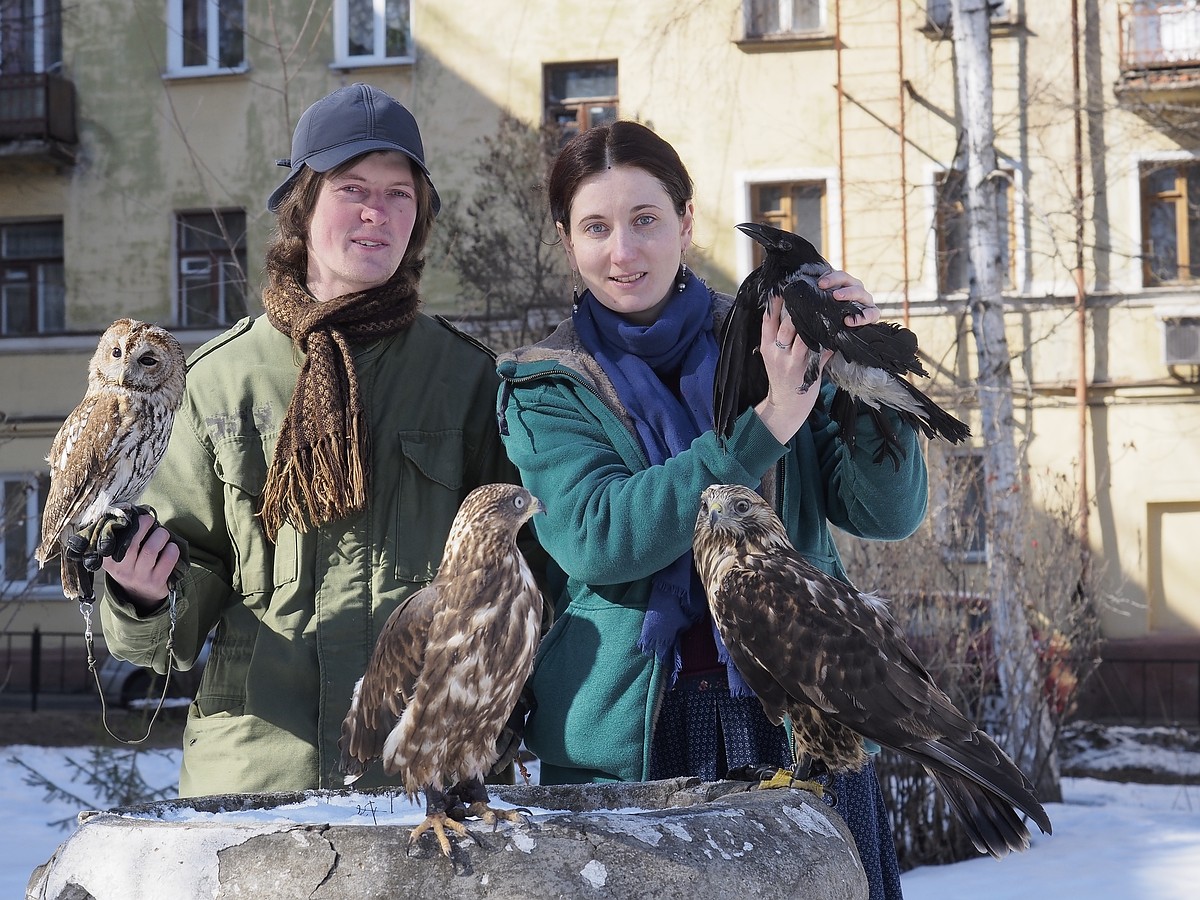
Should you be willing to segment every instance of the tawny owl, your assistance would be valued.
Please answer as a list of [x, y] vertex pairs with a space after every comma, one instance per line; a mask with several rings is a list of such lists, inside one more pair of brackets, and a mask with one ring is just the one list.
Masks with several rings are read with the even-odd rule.
[[[163, 328], [124, 317], [114, 322], [103, 334], [89, 365], [88, 386], [84, 398], [67, 418], [54, 439], [49, 457], [51, 484], [42, 522], [42, 541], [35, 555], [41, 566], [54, 557], [74, 534], [110, 514], [124, 515], [141, 494], [165, 450], [176, 410], [183, 399], [186, 366], [183, 351], [175, 337]], [[63, 592], [71, 599], [86, 599], [74, 594], [87, 593], [78, 583], [78, 574], [63, 555]]]

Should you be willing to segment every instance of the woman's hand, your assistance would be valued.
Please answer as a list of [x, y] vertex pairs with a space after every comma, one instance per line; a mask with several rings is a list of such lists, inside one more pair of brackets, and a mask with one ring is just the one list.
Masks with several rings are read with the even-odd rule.
[[180, 547], [171, 541], [171, 533], [157, 522], [153, 515], [143, 514], [138, 516], [137, 529], [127, 551], [119, 562], [111, 557], [104, 557], [102, 567], [106, 574], [120, 585], [138, 610], [144, 614], [156, 610], [169, 595], [168, 580], [180, 556]]
[[[780, 443], [785, 443], [799, 431], [815, 404], [819, 394], [824, 366], [833, 355], [833, 350], [823, 350], [815, 360], [810, 359], [814, 353], [797, 335], [790, 316], [784, 313], [782, 297], [772, 297], [764, 314], [759, 350], [764, 361], [769, 383], [768, 396], [755, 407], [760, 418]], [[859, 280], [842, 271], [833, 271], [821, 277], [817, 286], [831, 292], [837, 301], [854, 302], [863, 307], [862, 312], [848, 314], [844, 321], [852, 328], [879, 321], [880, 313], [871, 295]], [[801, 391], [809, 368], [814, 362], [817, 366], [816, 376], [807, 390]]]
[[821, 373], [825, 364], [832, 355], [832, 350], [823, 351], [815, 361], [818, 366], [816, 378], [806, 391], [802, 389], [813, 352], [797, 335], [790, 317], [782, 313], [783, 299], [775, 295], [768, 302], [768, 309], [764, 314], [759, 348], [767, 373], [769, 385], [768, 396], [755, 407], [756, 413], [780, 443], [787, 443], [798, 431], [815, 405], [821, 386]]
[[845, 323], [853, 328], [876, 322], [880, 319], [881, 314], [874, 302], [872, 294], [865, 289], [862, 282], [843, 271], [832, 271], [821, 277], [817, 284], [819, 288], [831, 292], [836, 300], [843, 302], [856, 302], [864, 308], [861, 314], [845, 317]]

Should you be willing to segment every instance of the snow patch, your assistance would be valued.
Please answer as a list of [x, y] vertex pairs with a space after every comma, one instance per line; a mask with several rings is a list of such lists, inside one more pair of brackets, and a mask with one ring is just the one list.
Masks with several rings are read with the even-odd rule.
[[782, 811], [792, 822], [805, 831], [831, 837], [840, 838], [840, 834], [827, 819], [817, 814], [808, 807], [802, 807], [798, 808], [783, 804]]
[[581, 871], [581, 877], [592, 887], [598, 889], [605, 886], [607, 879], [607, 871], [605, 866], [596, 860], [591, 860]]

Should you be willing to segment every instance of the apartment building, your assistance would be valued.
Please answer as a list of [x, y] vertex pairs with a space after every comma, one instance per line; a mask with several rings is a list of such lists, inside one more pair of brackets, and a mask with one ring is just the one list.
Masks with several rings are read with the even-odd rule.
[[[462, 209], [484, 184], [475, 168], [503, 113], [536, 128], [545, 122], [574, 130], [619, 116], [643, 121], [675, 144], [696, 180], [696, 268], [718, 288], [731, 290], [754, 265], [754, 248], [732, 226], [752, 218], [802, 232], [873, 291], [891, 318], [906, 320], [920, 337], [936, 390], [977, 427], [962, 193], [964, 189], [949, 0], [614, 0], [607, 2], [445, 0], [0, 0], [0, 471], [4, 492], [0, 621], [9, 628], [73, 629], [79, 618], [32, 560], [48, 444], [82, 392], [86, 362], [103, 327], [123, 314], [163, 323], [191, 349], [257, 310], [261, 255], [272, 224], [264, 199], [277, 182], [293, 125], [307, 104], [341, 84], [371, 81], [410, 105], [423, 129], [430, 166], [446, 207]], [[1200, 12], [1189, 2], [1001, 2], [991, 5], [996, 144], [1006, 191], [1005, 293], [1021, 463], [1030, 482], [1086, 472], [1087, 540], [1111, 603], [1102, 611], [1109, 660], [1125, 660], [1113, 691], [1174, 690], [1171, 717], [1200, 717], [1200, 582], [1191, 555], [1200, 538]], [[428, 309], [462, 315], [455, 269], [432, 250], [425, 289]], [[978, 444], [935, 459], [979, 480], [973, 503], [984, 502], [986, 477]], [[977, 535], [964, 550], [984, 562], [988, 548]], [[961, 504], [933, 514], [971, 517]]]

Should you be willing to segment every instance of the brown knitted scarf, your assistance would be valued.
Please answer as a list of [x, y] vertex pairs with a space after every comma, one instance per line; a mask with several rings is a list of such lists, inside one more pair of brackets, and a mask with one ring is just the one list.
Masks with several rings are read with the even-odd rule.
[[321, 302], [312, 298], [292, 271], [268, 266], [263, 302], [270, 324], [292, 339], [293, 346], [304, 355], [296, 388], [290, 401], [266, 478], [260, 509], [263, 531], [273, 543], [285, 520], [302, 532], [365, 510], [369, 494], [371, 449], [368, 415], [363, 407], [351, 344], [384, 337], [408, 328], [416, 317], [419, 301], [416, 276], [404, 269], [385, 285]]

